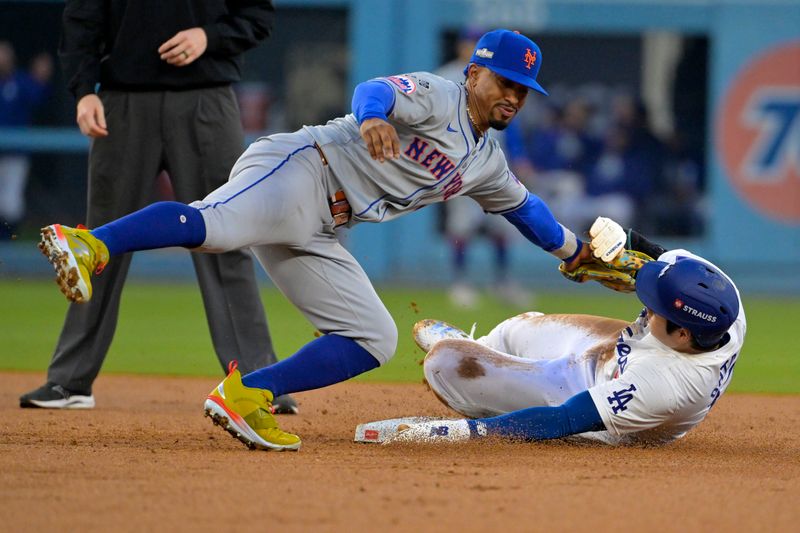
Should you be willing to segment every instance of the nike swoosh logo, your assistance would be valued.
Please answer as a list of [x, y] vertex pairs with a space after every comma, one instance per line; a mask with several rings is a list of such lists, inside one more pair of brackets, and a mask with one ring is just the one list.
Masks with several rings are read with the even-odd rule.
[[450, 123], [448, 123], [447, 127], [447, 131], [452, 132], [457, 132], [457, 130], [452, 128]]

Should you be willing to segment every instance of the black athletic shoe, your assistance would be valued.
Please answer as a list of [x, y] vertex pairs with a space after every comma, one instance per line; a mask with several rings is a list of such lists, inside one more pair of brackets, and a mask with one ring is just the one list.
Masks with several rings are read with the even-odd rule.
[[297, 403], [290, 395], [286, 394], [278, 397], [273, 400], [272, 405], [274, 414], [299, 414], [299, 409]]
[[20, 396], [20, 407], [25, 408], [75, 409], [92, 409], [95, 405], [95, 401], [93, 395], [89, 393], [74, 391], [70, 391], [57, 384], [48, 381], [44, 386]]

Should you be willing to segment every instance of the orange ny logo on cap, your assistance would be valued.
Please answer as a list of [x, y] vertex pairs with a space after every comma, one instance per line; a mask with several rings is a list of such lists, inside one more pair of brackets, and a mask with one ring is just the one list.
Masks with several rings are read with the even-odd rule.
[[526, 48], [526, 52], [523, 60], [526, 62], [526, 69], [530, 69], [533, 64], [535, 63], [536, 59], [536, 52], [531, 52], [530, 48]]

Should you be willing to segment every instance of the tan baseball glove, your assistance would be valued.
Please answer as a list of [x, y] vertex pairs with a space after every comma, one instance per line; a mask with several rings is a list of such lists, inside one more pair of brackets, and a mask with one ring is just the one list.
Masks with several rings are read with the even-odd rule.
[[574, 271], [567, 271], [564, 267], [563, 263], [559, 265], [559, 270], [564, 277], [574, 282], [583, 283], [589, 281], [596, 281], [610, 289], [621, 292], [635, 292], [635, 277], [640, 267], [653, 259], [646, 254], [632, 250], [623, 250], [620, 254], [609, 262], [604, 262], [598, 259], [593, 262], [580, 264]]
[[569, 280], [581, 283], [588, 281], [596, 281], [607, 287], [620, 292], [631, 292], [635, 290], [635, 280], [637, 271], [647, 262], [654, 259], [645, 253], [625, 248], [628, 240], [628, 235], [620, 225], [612, 220], [604, 217], [598, 217], [592, 226], [589, 232], [591, 240], [589, 244], [594, 262], [583, 263], [572, 271], [567, 271], [562, 263], [559, 267], [559, 271]]

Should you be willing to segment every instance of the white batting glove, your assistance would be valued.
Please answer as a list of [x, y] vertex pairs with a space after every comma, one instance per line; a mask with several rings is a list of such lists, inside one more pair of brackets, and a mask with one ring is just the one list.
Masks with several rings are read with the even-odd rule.
[[438, 421], [416, 423], [398, 427], [398, 432], [386, 440], [383, 444], [409, 443], [430, 444], [448, 444], [468, 441], [470, 438], [470, 430], [466, 420], [443, 420]]
[[611, 262], [625, 249], [625, 245], [627, 241], [627, 235], [624, 229], [616, 222], [608, 218], [602, 217], [598, 217], [591, 227], [589, 232], [591, 239], [590, 246], [593, 256], [607, 263]]

